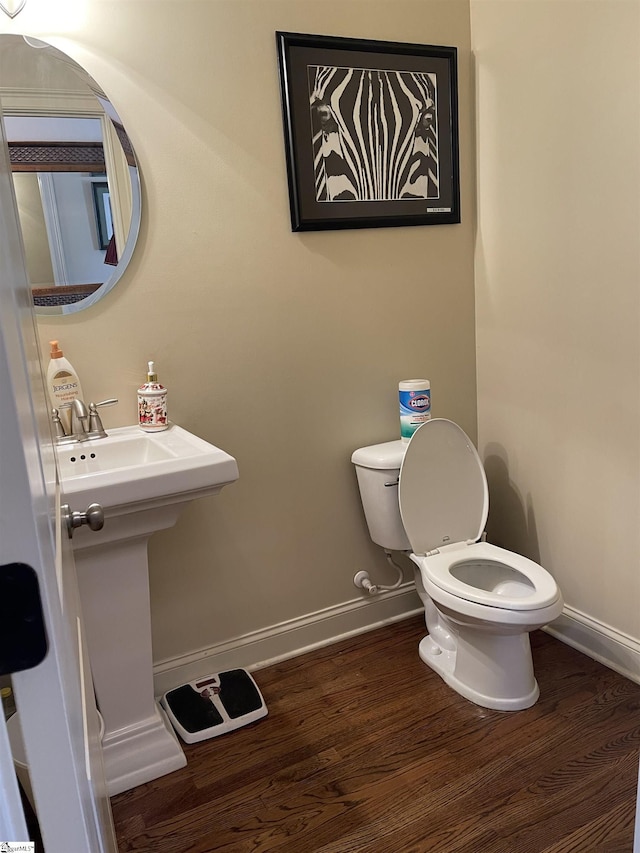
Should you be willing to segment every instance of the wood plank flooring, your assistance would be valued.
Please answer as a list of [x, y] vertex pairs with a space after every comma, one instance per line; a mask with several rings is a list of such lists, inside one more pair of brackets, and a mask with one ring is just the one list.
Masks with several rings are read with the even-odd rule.
[[541, 697], [533, 708], [514, 713], [484, 710], [461, 698], [418, 659], [417, 644], [425, 632], [423, 619], [415, 617], [253, 673], [269, 707], [269, 716], [251, 726], [199, 744], [185, 745], [188, 767], [112, 798], [120, 851], [159, 853], [409, 853], [631, 853], [640, 740], [640, 687], [540, 631], [532, 634], [532, 648]]

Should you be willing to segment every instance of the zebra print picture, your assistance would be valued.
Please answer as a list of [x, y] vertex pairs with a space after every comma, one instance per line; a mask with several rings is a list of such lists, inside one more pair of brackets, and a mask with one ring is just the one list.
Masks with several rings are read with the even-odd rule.
[[439, 199], [437, 119], [435, 110], [437, 78], [434, 74], [415, 72], [308, 66], [316, 201], [396, 201], [402, 199]]
[[292, 231], [455, 223], [460, 222], [459, 203], [456, 56], [456, 48], [403, 44], [278, 32], [277, 37], [287, 161]]

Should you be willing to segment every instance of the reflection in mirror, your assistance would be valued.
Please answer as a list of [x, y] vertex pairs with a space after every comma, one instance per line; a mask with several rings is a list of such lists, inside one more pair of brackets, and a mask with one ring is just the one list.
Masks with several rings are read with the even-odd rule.
[[70, 314], [94, 304], [116, 284], [131, 258], [140, 225], [140, 185], [138, 169], [130, 141], [115, 110], [95, 81], [71, 58], [43, 41], [4, 33], [0, 37], [0, 98], [24, 243], [27, 266], [37, 314]]

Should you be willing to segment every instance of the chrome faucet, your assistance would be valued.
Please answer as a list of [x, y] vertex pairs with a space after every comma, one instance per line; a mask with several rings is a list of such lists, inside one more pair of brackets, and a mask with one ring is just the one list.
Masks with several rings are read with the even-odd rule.
[[65, 444], [92, 439], [103, 438], [107, 436], [97, 409], [101, 407], [116, 404], [118, 400], [113, 398], [97, 403], [90, 402], [88, 408], [81, 399], [77, 398], [70, 403], [64, 404], [59, 408], [71, 408], [70, 429], [69, 435], [65, 431], [64, 426], [59, 416], [59, 410], [54, 407], [51, 411], [56, 444]]
[[87, 424], [89, 417], [89, 413], [85, 404], [80, 398], [75, 398], [71, 404], [70, 434], [80, 440], [86, 439], [87, 428]]

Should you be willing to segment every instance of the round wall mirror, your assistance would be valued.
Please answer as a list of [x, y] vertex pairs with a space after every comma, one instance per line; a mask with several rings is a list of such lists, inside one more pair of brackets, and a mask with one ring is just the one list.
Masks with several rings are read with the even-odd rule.
[[54, 315], [74, 313], [98, 302], [120, 279], [133, 253], [140, 225], [141, 199], [139, 172], [130, 140], [113, 106], [93, 78], [70, 57], [45, 42], [28, 37], [2, 34], [0, 38], [0, 99], [25, 250], [27, 270], [32, 289], [36, 313]]

